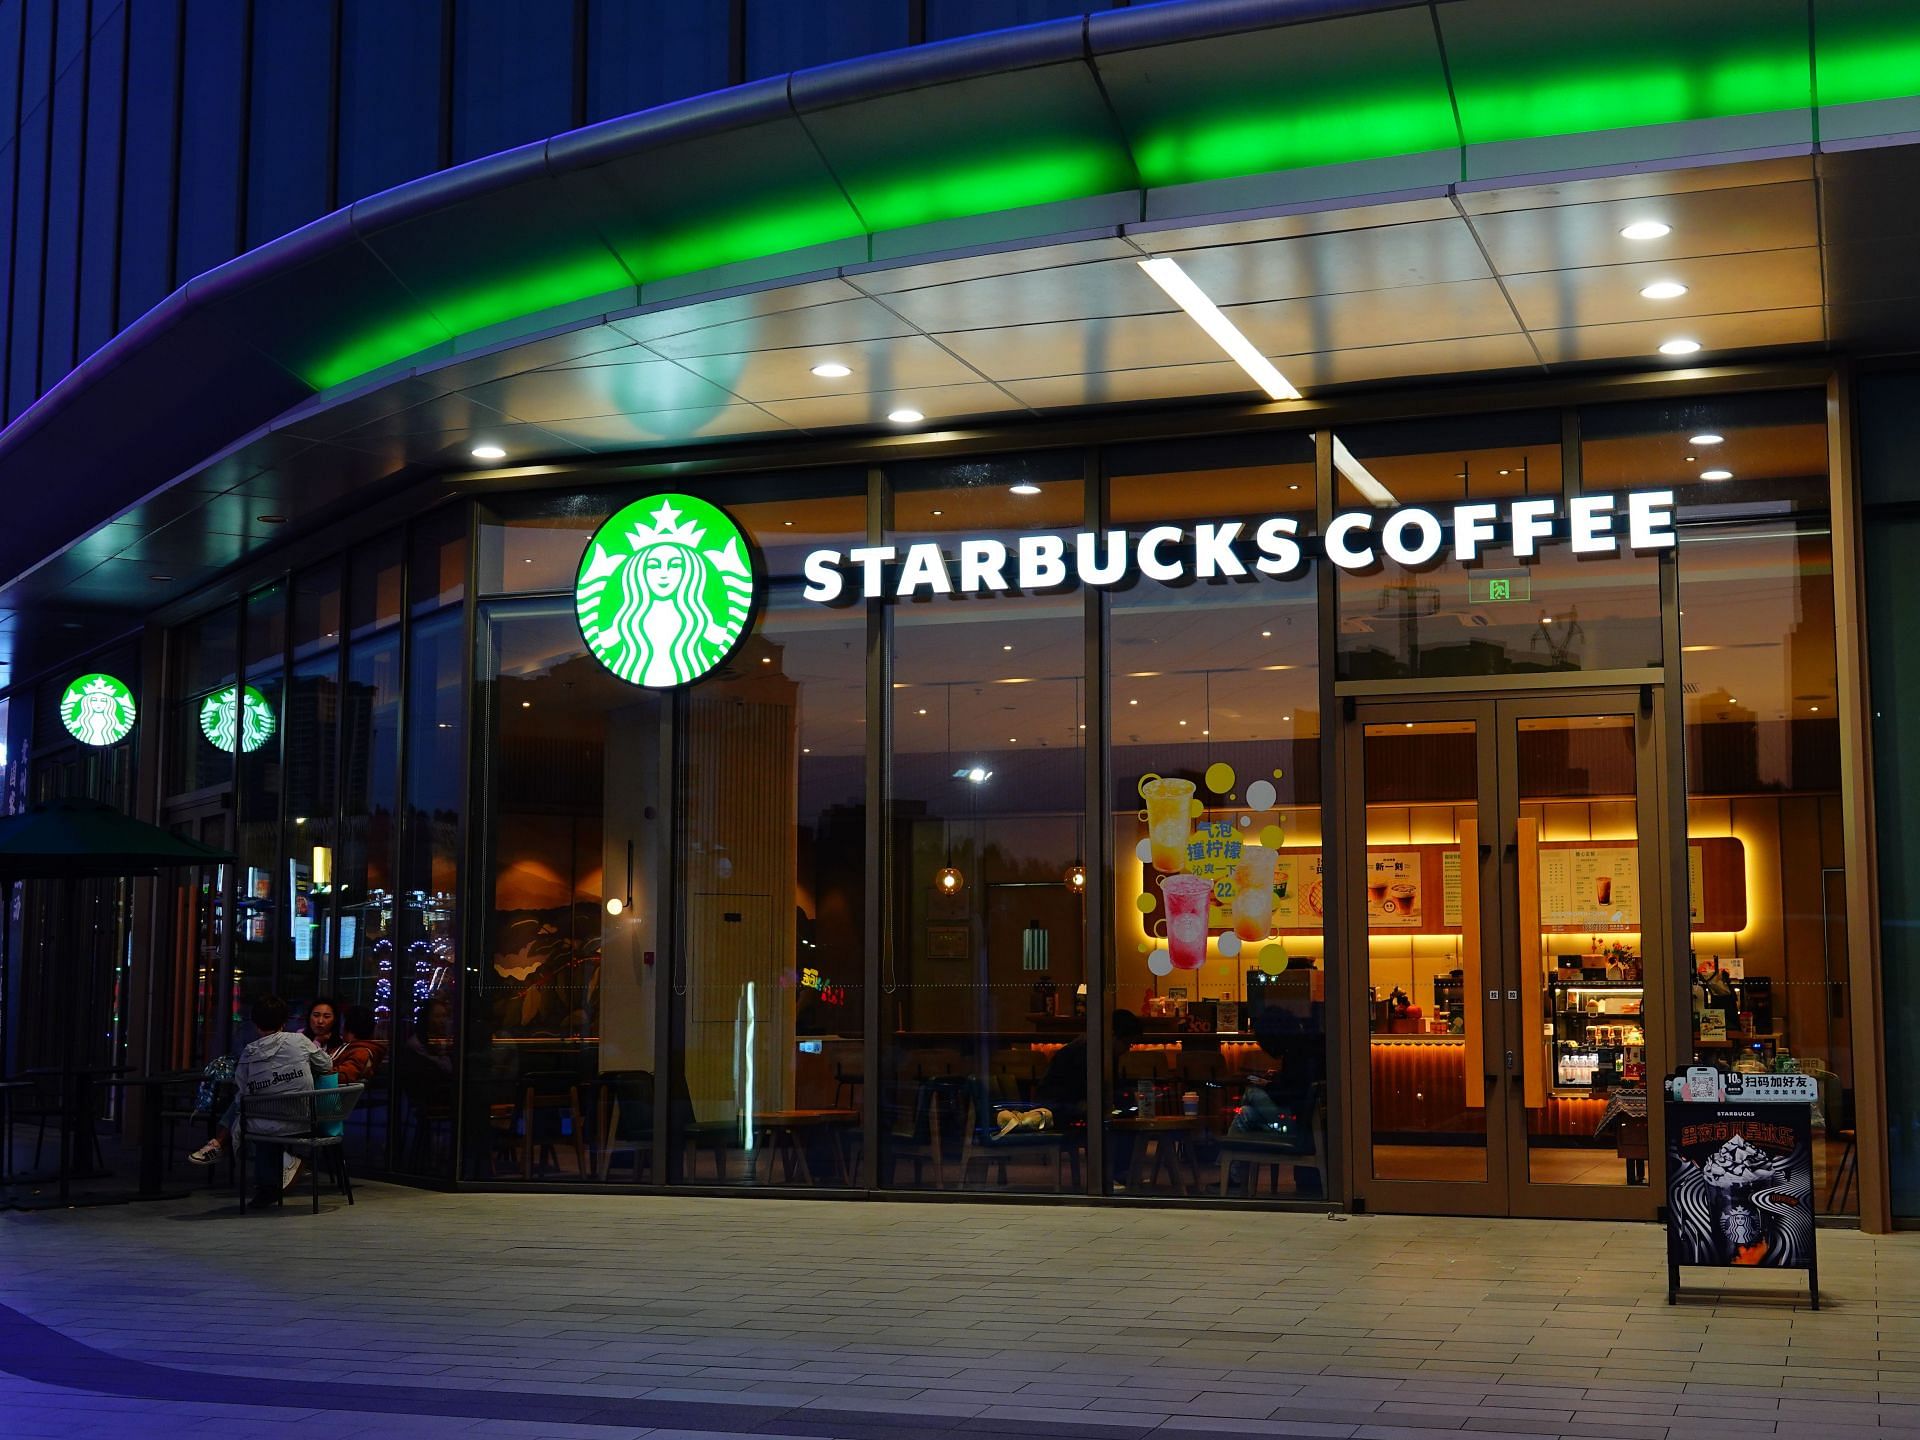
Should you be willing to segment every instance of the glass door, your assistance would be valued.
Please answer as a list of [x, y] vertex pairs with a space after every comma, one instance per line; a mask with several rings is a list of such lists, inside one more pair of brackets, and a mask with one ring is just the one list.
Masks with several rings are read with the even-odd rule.
[[1346, 734], [1343, 914], [1349, 966], [1348, 1041], [1355, 1193], [1371, 1208], [1426, 1212], [1641, 1217], [1653, 1213], [1646, 1077], [1665, 1073], [1669, 883], [1656, 825], [1657, 729], [1640, 690], [1573, 692], [1533, 697], [1357, 702]]
[[1354, 1192], [1369, 1208], [1441, 1213], [1506, 1213], [1510, 1150], [1505, 1133], [1503, 1058], [1514, 1045], [1512, 1008], [1497, 1001], [1503, 992], [1497, 865], [1491, 862], [1499, 807], [1496, 709], [1486, 702], [1360, 703], [1348, 728], [1344, 766], [1347, 824], [1342, 828], [1343, 932], [1348, 938], [1348, 1094], [1354, 1097]]
[[1648, 1218], [1654, 1211], [1648, 1078], [1666, 1074], [1671, 965], [1667, 912], [1670, 889], [1657, 817], [1656, 701], [1638, 691], [1581, 693], [1500, 702], [1503, 994], [1516, 1052], [1505, 1073], [1511, 1211], [1524, 1215]]

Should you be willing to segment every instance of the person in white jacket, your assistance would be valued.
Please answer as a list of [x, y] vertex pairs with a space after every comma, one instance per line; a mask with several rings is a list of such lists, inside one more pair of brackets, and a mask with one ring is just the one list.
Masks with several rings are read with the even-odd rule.
[[241, 1125], [233, 1141], [255, 1144], [256, 1175], [263, 1177], [257, 1188], [256, 1204], [275, 1200], [284, 1186], [283, 1152], [270, 1144], [272, 1137], [303, 1133], [307, 1126], [288, 1106], [288, 1113], [247, 1114], [256, 1101], [273, 1097], [311, 1094], [316, 1077], [333, 1071], [333, 1060], [306, 1035], [285, 1030], [290, 1011], [286, 1001], [270, 993], [256, 998], [250, 1015], [260, 1036], [242, 1051], [234, 1077], [241, 1106]]

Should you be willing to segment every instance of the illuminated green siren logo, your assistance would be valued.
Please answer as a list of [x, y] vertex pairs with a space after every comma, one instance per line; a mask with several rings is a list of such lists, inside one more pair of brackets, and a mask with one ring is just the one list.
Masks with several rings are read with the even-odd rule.
[[624, 507], [599, 528], [588, 545], [576, 581], [577, 614], [582, 635], [600, 662], [621, 680], [648, 688], [669, 688], [694, 681], [720, 665], [745, 633], [753, 608], [754, 582], [744, 534], [727, 513], [697, 498], [679, 494], [654, 495]]
[[239, 747], [242, 752], [250, 753], [260, 748], [274, 734], [275, 722], [270, 704], [259, 689], [249, 684], [242, 692], [230, 687], [209, 694], [201, 704], [200, 723], [206, 739], [217, 749], [230, 752], [235, 746], [236, 702], [239, 707]]
[[60, 713], [63, 725], [72, 736], [82, 744], [99, 747], [110, 746], [125, 738], [135, 724], [136, 704], [130, 688], [117, 678], [103, 673], [92, 673], [78, 678], [67, 687], [60, 702]]

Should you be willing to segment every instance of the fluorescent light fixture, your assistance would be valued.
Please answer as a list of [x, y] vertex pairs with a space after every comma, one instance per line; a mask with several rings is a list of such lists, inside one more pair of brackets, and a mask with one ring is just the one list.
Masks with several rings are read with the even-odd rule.
[[1688, 287], [1680, 282], [1672, 281], [1658, 281], [1643, 287], [1640, 292], [1642, 297], [1653, 300], [1667, 300], [1679, 298], [1688, 292]]
[[1022, 496], [1030, 496], [1042, 493], [1038, 485], [1023, 482], [1009, 487], [1012, 494]]
[[1706, 447], [1718, 445], [1724, 442], [1724, 437], [1720, 434], [1708, 432], [1694, 435], [1689, 438], [1689, 444], [1698, 447]]
[[1723, 481], [1733, 478], [1733, 474], [1730, 470], [1722, 469], [1709, 469], [1701, 472], [1700, 479], [1707, 481]]
[[496, 461], [506, 458], [506, 452], [504, 448], [494, 444], [482, 444], [474, 446], [470, 453], [474, 459], [486, 461]]
[[811, 373], [816, 377], [828, 379], [845, 378], [851, 374], [850, 368], [844, 364], [837, 362], [824, 362], [811, 367]]
[[1671, 356], [1681, 356], [1695, 354], [1702, 348], [1699, 341], [1686, 338], [1678, 338], [1662, 342], [1658, 348], [1661, 354]]
[[1171, 257], [1157, 256], [1141, 260], [1140, 267], [1182, 309], [1274, 400], [1296, 400], [1302, 398], [1300, 392], [1250, 342]]
[[1338, 436], [1333, 436], [1333, 465], [1360, 493], [1369, 503], [1377, 507], [1390, 507], [1399, 503], [1390, 491], [1354, 456]]
[[898, 424], [912, 424], [920, 422], [925, 418], [922, 412], [908, 407], [902, 407], [891, 411], [887, 417], [888, 421]]
[[1662, 238], [1671, 233], [1671, 228], [1668, 224], [1655, 220], [1648, 219], [1633, 222], [1624, 227], [1619, 233], [1624, 238], [1636, 241], [1644, 241]]

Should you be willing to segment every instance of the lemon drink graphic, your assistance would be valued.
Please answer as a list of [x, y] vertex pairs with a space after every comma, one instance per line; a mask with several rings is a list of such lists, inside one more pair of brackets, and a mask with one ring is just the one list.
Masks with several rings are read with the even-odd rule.
[[707, 502], [683, 494], [659, 494], [626, 505], [601, 526], [589, 542], [575, 582], [576, 608], [582, 636], [600, 663], [625, 682], [648, 688], [672, 688], [696, 681], [722, 664], [747, 631], [755, 603], [755, 582], [746, 537], [729, 515]]

